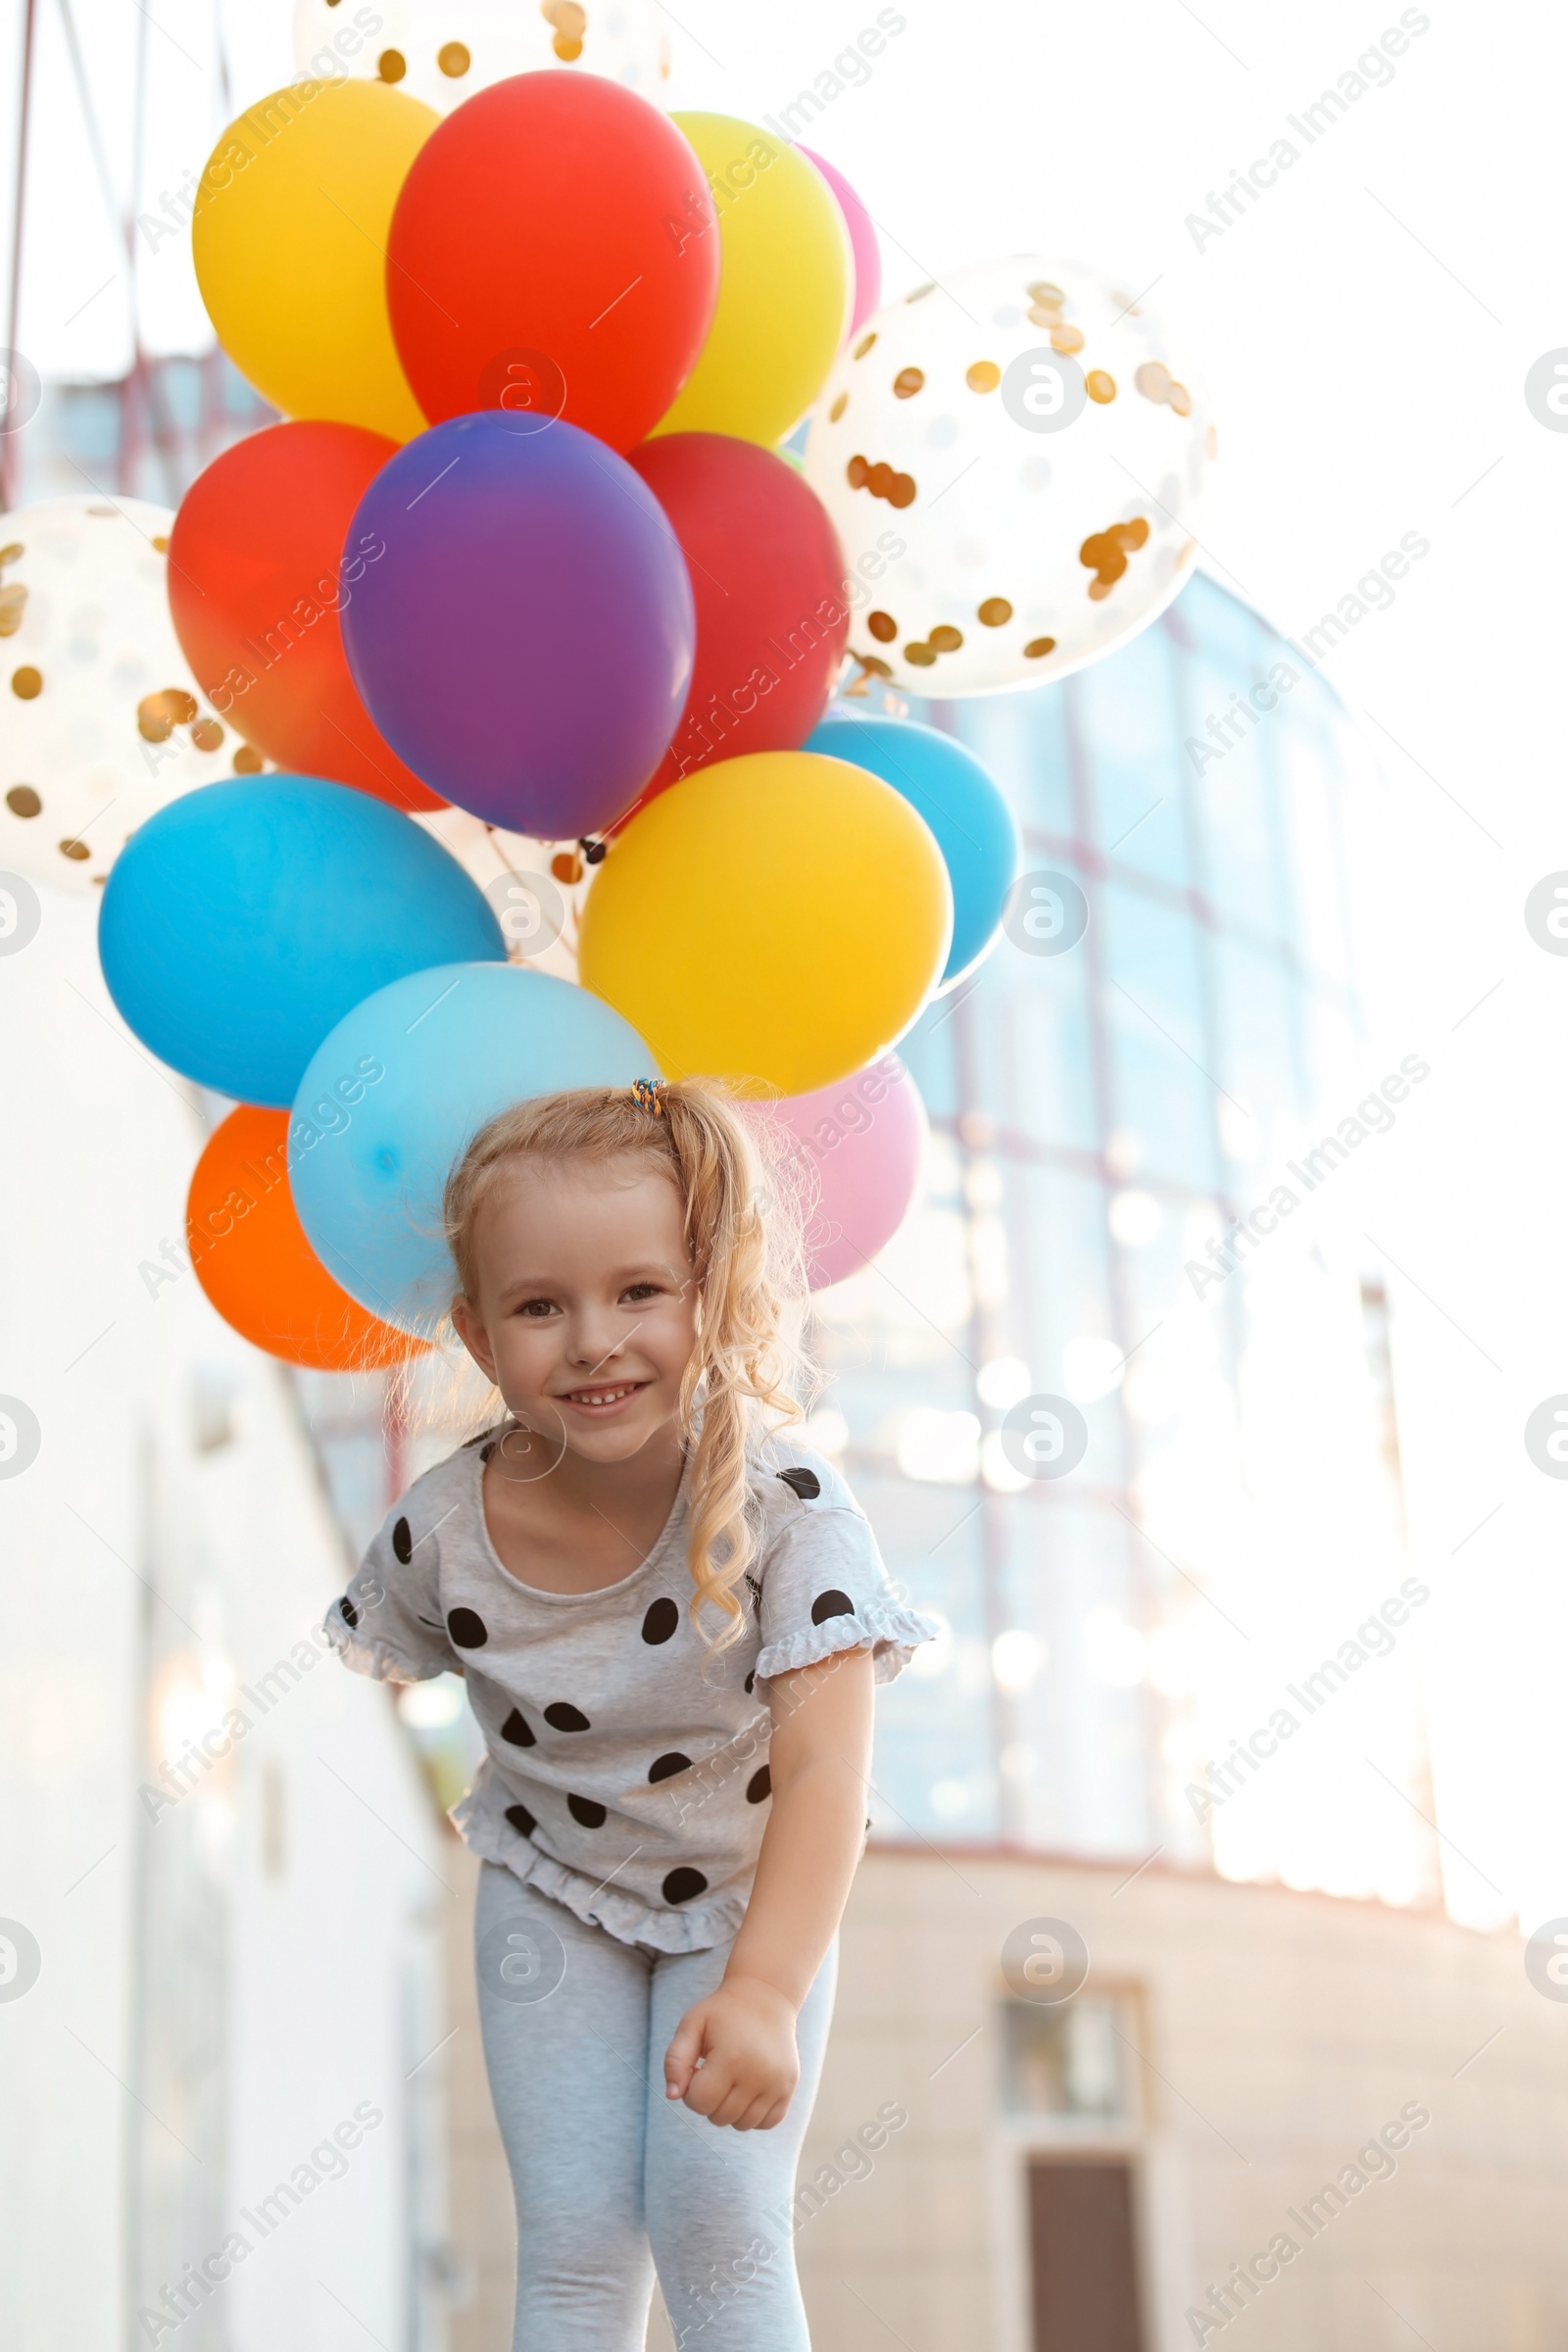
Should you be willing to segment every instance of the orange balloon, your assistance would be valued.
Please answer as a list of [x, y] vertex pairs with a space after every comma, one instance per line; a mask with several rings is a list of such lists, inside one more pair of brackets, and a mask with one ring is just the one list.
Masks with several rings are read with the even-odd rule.
[[350, 1371], [388, 1369], [424, 1349], [426, 1343], [394, 1329], [364, 1309], [338, 1285], [311, 1249], [295, 1209], [287, 1177], [285, 1140], [291, 1111], [241, 1104], [213, 1132], [196, 1166], [187, 1200], [186, 1230], [191, 1258], [203, 1290], [223, 1319], [250, 1342], [274, 1356], [316, 1370]]

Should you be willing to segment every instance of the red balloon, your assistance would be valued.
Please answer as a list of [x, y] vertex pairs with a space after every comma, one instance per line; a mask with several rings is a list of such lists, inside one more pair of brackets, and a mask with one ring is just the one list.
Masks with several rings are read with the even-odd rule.
[[849, 624], [845, 563], [835, 528], [813, 491], [788, 464], [752, 442], [709, 432], [663, 435], [633, 451], [628, 460], [662, 505], [686, 558], [696, 606], [697, 639], [692, 684], [677, 732], [637, 806], [694, 769], [740, 755], [799, 748], [823, 714], [843, 659]]
[[702, 166], [675, 124], [646, 101], [605, 78], [548, 71], [518, 75], [476, 92], [441, 123], [417, 154], [400, 193], [389, 231], [387, 288], [394, 338], [414, 394], [432, 422], [489, 407], [548, 420], [562, 415], [624, 454], [643, 438], [667, 409], [695, 364], [712, 318], [719, 278], [719, 239]]
[[336, 421], [290, 421], [252, 434], [221, 454], [193, 483], [176, 514], [169, 547], [169, 597], [176, 637], [208, 701], [252, 745], [287, 769], [360, 788], [408, 811], [446, 806], [386, 744], [358, 696], [345, 658], [339, 615], [360, 577], [384, 549], [345, 550], [347, 530], [365, 491], [399, 445], [368, 430]]

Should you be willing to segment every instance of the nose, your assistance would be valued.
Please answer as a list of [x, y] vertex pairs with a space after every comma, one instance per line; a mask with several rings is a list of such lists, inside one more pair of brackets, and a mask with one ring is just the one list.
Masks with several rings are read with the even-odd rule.
[[569, 1336], [568, 1360], [574, 1369], [592, 1373], [612, 1361], [623, 1351], [627, 1335], [618, 1328], [612, 1317], [588, 1311], [575, 1319]]

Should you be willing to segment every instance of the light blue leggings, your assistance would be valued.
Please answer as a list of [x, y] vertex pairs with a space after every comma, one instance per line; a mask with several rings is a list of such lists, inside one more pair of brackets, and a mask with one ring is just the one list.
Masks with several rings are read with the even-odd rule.
[[663, 2054], [684, 2011], [718, 1986], [729, 1945], [673, 1957], [617, 1941], [491, 1863], [482, 1867], [475, 1921], [481, 2026], [492, 2099], [514, 2180], [518, 2240], [514, 2352], [643, 2352], [655, 2268], [680, 2352], [810, 2352], [793, 2258], [790, 2211], [797, 2160], [818, 2084], [834, 1994], [836, 1953], [828, 1954], [797, 2025], [802, 2077], [785, 2121], [770, 2132], [719, 2129], [664, 2095]]

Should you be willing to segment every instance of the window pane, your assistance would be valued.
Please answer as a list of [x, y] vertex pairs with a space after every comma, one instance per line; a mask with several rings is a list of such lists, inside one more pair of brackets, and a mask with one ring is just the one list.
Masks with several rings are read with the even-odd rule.
[[1140, 1140], [1143, 1155], [1138, 1168], [1205, 1188], [1215, 1184], [1215, 1092], [1210, 1049], [1203, 1030], [1198, 961], [1198, 934], [1191, 917], [1108, 883], [1100, 892], [1108, 985], [1104, 1009], [1109, 1039], [1116, 1126]]
[[1185, 835], [1175, 645], [1163, 628], [1150, 627], [1117, 652], [1077, 674], [1064, 685], [1072, 710], [1075, 738], [1083, 749], [1090, 781], [1093, 840], [1103, 852], [1183, 889], [1191, 882]]

